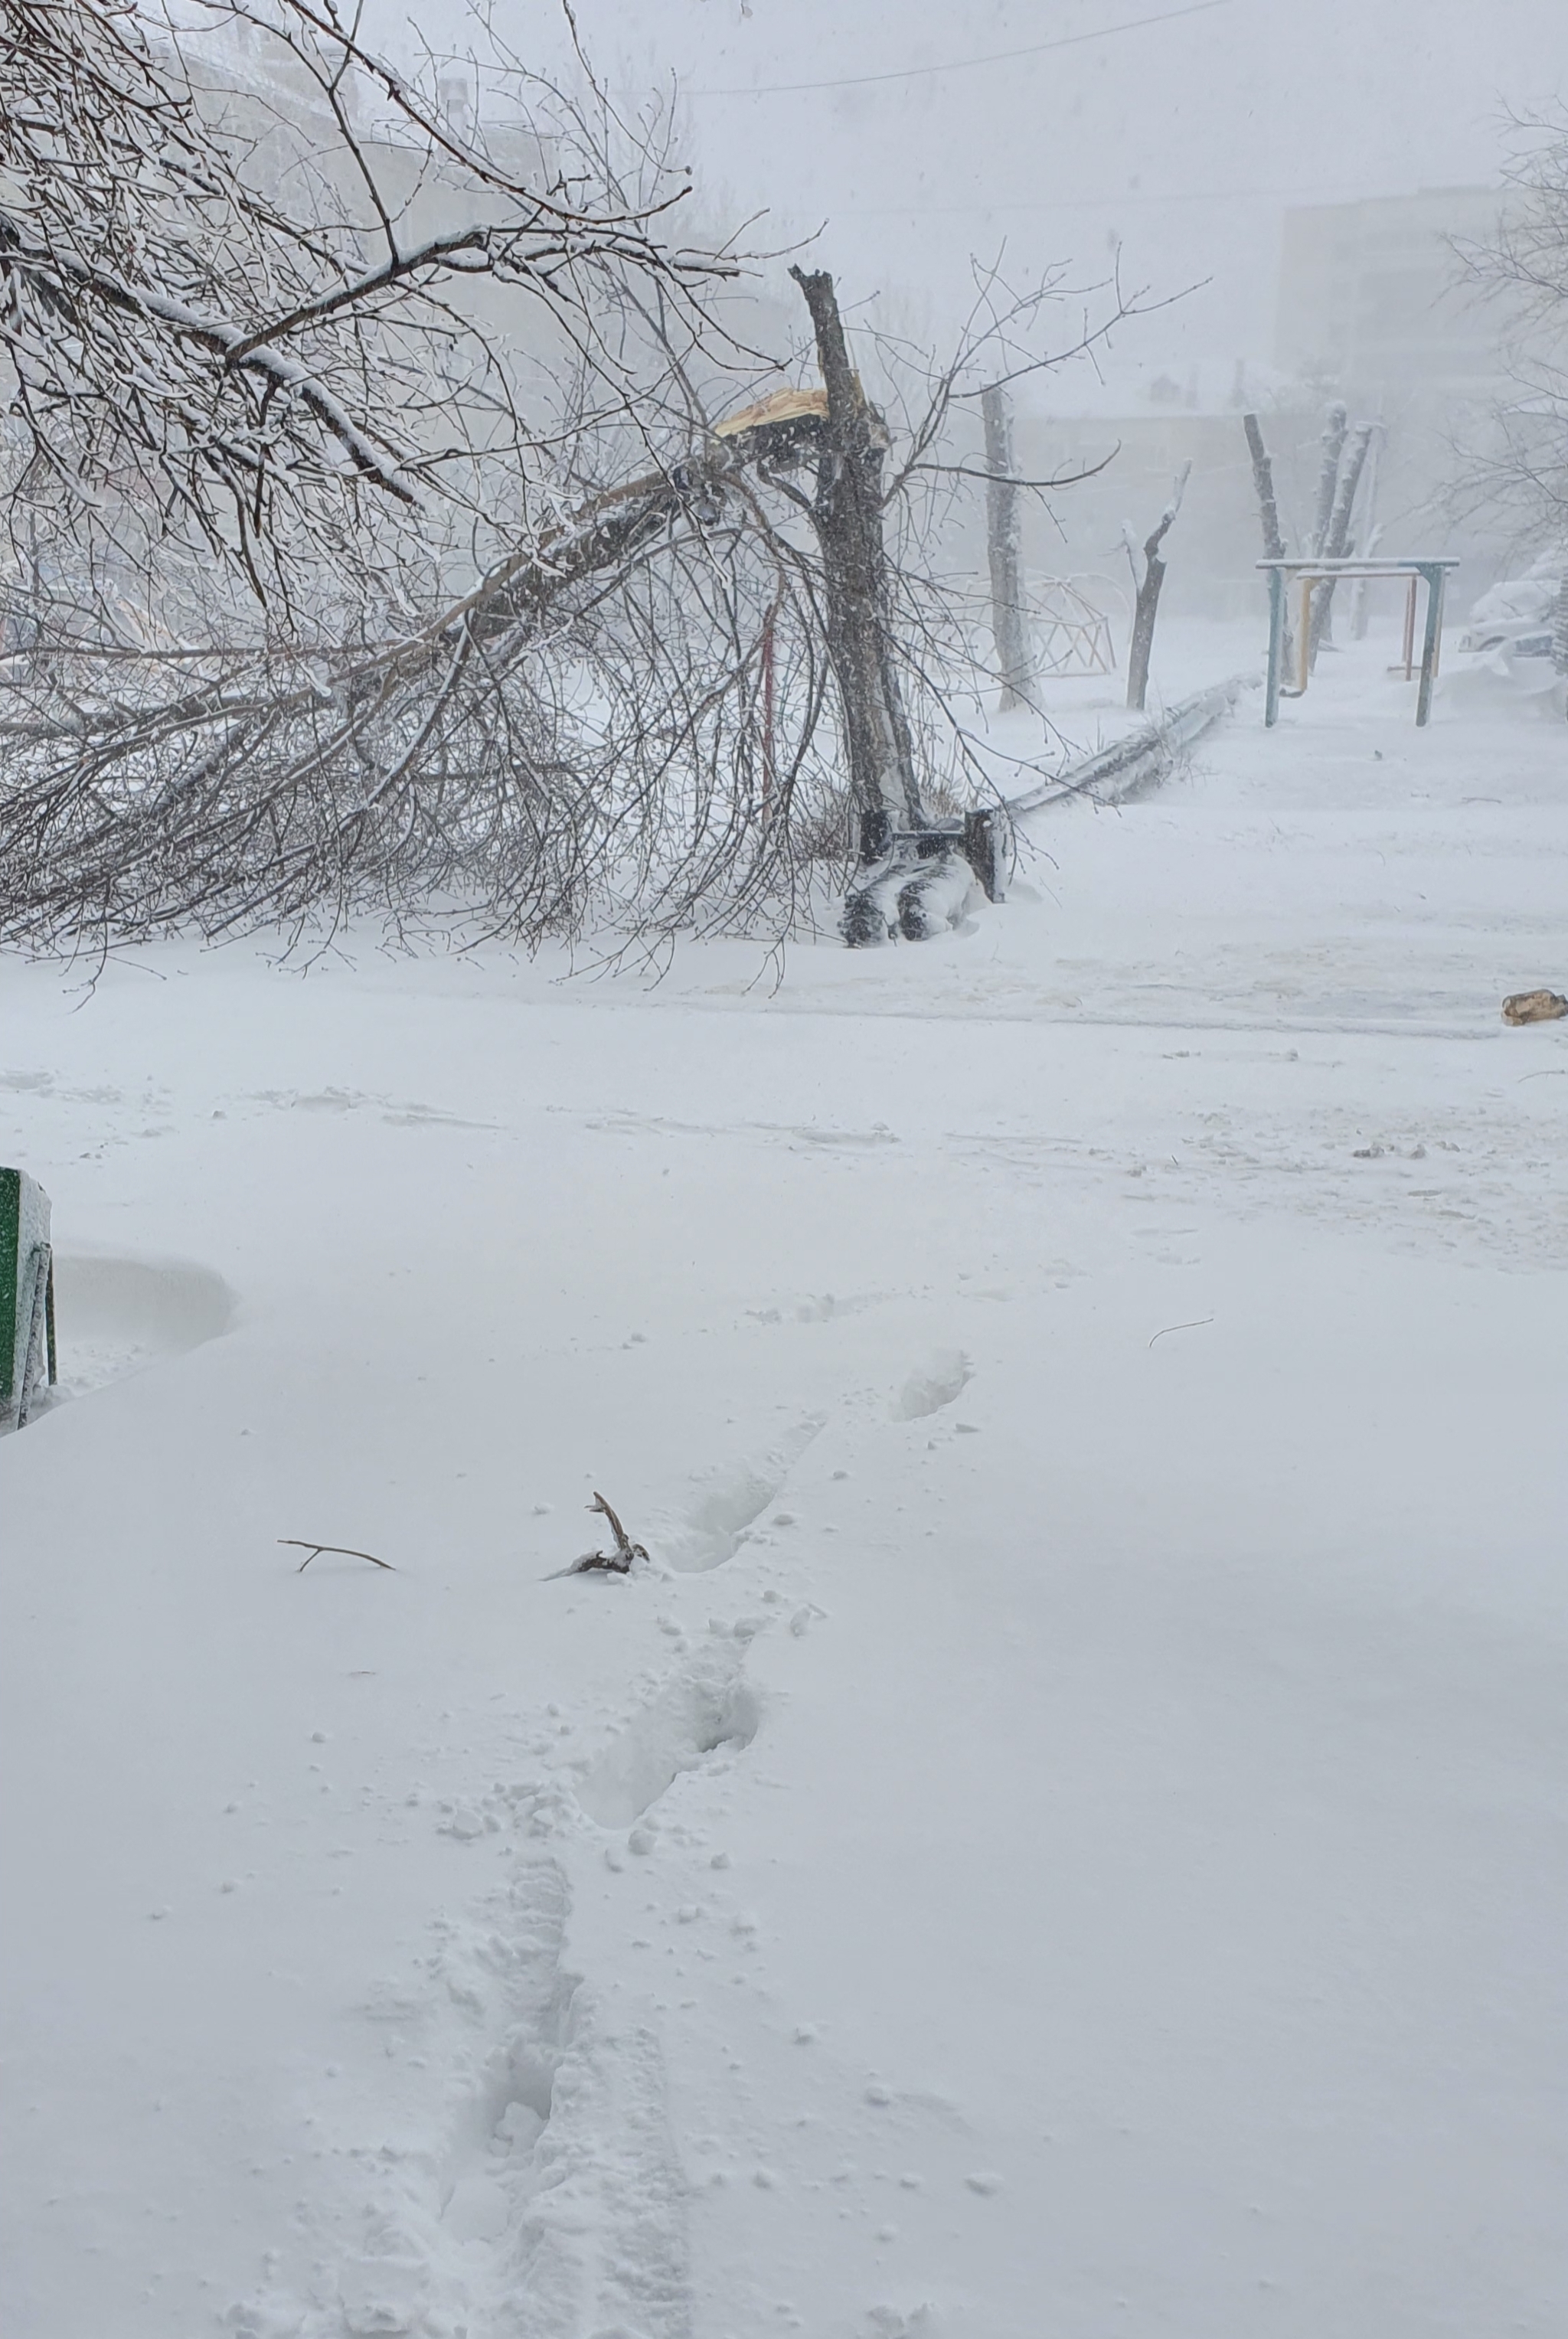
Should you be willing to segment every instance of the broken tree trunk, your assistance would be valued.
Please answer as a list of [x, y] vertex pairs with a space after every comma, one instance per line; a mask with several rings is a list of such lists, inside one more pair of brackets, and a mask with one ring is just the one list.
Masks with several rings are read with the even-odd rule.
[[863, 821], [863, 847], [877, 852], [893, 829], [922, 829], [927, 824], [915, 776], [912, 737], [900, 688], [892, 642], [888, 569], [883, 535], [882, 473], [889, 439], [883, 418], [867, 400], [850, 364], [832, 275], [791, 268], [810, 311], [826, 397], [812, 518], [821, 552], [827, 646], [840, 697], [852, 793]]
[[[1356, 493], [1373, 436], [1374, 426], [1369, 423], [1357, 424], [1340, 470], [1322, 555], [1326, 560], [1346, 558], [1350, 542], [1350, 528]], [[1308, 663], [1311, 667], [1324, 642], [1330, 639], [1331, 613], [1336, 579], [1329, 577], [1317, 584], [1312, 596]]]
[[1127, 532], [1127, 547], [1133, 567], [1136, 587], [1134, 618], [1129, 649], [1127, 707], [1139, 712], [1145, 708], [1150, 657], [1158, 607], [1167, 566], [1159, 557], [1159, 547], [1178, 516], [1192, 465], [1188, 459], [1174, 484], [1172, 498], [1142, 548], [1145, 567], [1141, 580], [1138, 579], [1130, 528]]
[[981, 394], [988, 479], [986, 494], [989, 561], [997, 669], [1001, 682], [1001, 711], [1005, 712], [1026, 701], [1033, 678], [1021, 586], [1020, 501], [1013, 460], [1011, 407], [1004, 387], [988, 386]]
[[[1265, 446], [1257, 415], [1248, 411], [1242, 419], [1251, 461], [1266, 558], [1279, 560], [1287, 557], [1278, 517], [1271, 459]], [[1286, 671], [1291, 667], [1293, 650], [1287, 617], [1282, 656]]]

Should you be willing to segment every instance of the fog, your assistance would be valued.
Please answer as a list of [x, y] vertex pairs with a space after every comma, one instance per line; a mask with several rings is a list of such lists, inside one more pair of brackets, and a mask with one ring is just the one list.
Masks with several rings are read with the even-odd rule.
[[1568, 1641], [1562, 1461], [1568, 1269], [1568, 0], [0, 0], [0, 2339], [1565, 2339]]
[[[1119, 245], [1127, 282], [1187, 297], [1118, 344], [1129, 364], [1267, 358], [1274, 343], [1281, 222], [1287, 207], [1495, 183], [1510, 142], [1509, 115], [1547, 104], [1564, 78], [1563, 14], [1556, 0], [1504, 0], [1483, 9], [1461, 0], [1306, 0], [1288, 8], [1274, 0], [1060, 0], [1057, 6], [912, 4], [904, 0], [587, 0], [576, 12], [586, 52], [626, 104], [656, 88], [681, 92], [684, 144], [705, 210], [728, 221], [764, 214], [751, 240], [763, 246], [806, 235], [849, 290], [894, 291], [940, 323], [964, 301], [973, 258], [1005, 261], [1021, 276], [1064, 261], [1090, 279]], [[497, 11], [496, 26], [527, 61], [566, 62], [567, 48], [553, 8], [509, 2]], [[381, 3], [387, 39], [413, 40], [401, 9]], [[420, 10], [421, 32], [441, 38], [442, 13]], [[448, 0], [446, 21], [456, 38], [460, 12]]]

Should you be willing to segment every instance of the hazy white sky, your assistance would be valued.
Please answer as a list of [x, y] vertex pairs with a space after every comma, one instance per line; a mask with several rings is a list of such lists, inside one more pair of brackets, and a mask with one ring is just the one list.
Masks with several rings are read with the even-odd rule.
[[[623, 90], [676, 78], [685, 91], [691, 158], [715, 207], [773, 214], [766, 241], [826, 223], [816, 250], [849, 294], [887, 288], [925, 296], [939, 318], [960, 298], [971, 253], [993, 256], [1005, 241], [1010, 268], [1026, 275], [1058, 259], [1098, 273], [1119, 237], [1127, 275], [1169, 291], [1208, 276], [1210, 286], [1139, 333], [1139, 355], [1168, 360], [1270, 355], [1279, 214], [1286, 204], [1495, 180], [1510, 108], [1538, 106], [1568, 91], [1568, 0], [575, 0], [585, 43], [604, 76]], [[553, 63], [562, 53], [555, 0], [495, 0], [496, 23], [521, 54]], [[427, 0], [419, 20], [432, 37], [459, 16], [458, 0]], [[407, 0], [380, 0], [388, 38]], [[1036, 54], [962, 64], [1050, 43]], [[1161, 14], [1170, 21], [1107, 32]]]

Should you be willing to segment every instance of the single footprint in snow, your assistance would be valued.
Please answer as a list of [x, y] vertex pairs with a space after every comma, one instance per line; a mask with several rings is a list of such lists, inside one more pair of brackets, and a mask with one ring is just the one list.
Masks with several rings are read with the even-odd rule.
[[[620, 1731], [581, 1779], [577, 1790], [577, 1801], [591, 1820], [606, 1828], [632, 1827], [634, 1839], [642, 1831], [634, 1825], [681, 1775], [723, 1748], [745, 1748], [754, 1736], [761, 1718], [757, 1700], [740, 1674], [745, 1653], [733, 1644], [677, 1673]], [[628, 1849], [646, 1851], [654, 1846], [628, 1840]]]
[[713, 1475], [702, 1487], [683, 1522], [654, 1543], [656, 1554], [681, 1572], [703, 1572], [725, 1564], [735, 1554], [746, 1535], [781, 1492], [789, 1473], [823, 1426], [823, 1416], [813, 1416], [796, 1422], [759, 1461], [749, 1462]]
[[969, 1359], [962, 1351], [951, 1350], [933, 1355], [923, 1367], [910, 1375], [892, 1407], [892, 1418], [902, 1422], [924, 1418], [955, 1401], [972, 1377]]
[[512, 2216], [513, 2201], [506, 2187], [481, 2172], [464, 2176], [458, 2182], [443, 2213], [442, 2224], [459, 2243], [498, 2240], [506, 2232]]

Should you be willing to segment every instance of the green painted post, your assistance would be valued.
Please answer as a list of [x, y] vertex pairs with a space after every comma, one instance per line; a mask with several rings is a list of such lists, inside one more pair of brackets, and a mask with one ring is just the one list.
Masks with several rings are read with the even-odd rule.
[[56, 1378], [49, 1199], [35, 1181], [18, 1170], [0, 1168], [0, 1426], [24, 1426], [40, 1383]]
[[1269, 610], [1270, 624], [1265, 709], [1266, 727], [1273, 727], [1277, 722], [1285, 624], [1287, 586], [1283, 569], [1271, 566], [1268, 570]]
[[1426, 585], [1425, 623], [1415, 719], [1416, 726], [1425, 726], [1428, 722], [1441, 635], [1447, 564], [1419, 564], [1419, 571]]

